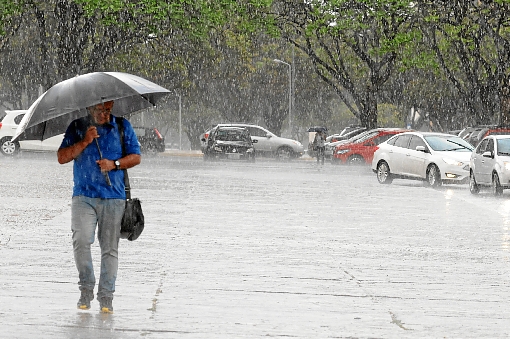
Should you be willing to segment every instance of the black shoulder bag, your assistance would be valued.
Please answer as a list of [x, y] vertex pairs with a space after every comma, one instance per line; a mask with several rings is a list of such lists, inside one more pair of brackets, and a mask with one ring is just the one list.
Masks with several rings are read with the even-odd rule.
[[[137, 198], [131, 198], [130, 185], [127, 169], [123, 169], [124, 173], [124, 178], [126, 197], [126, 203], [121, 225], [121, 237], [132, 241], [136, 240], [140, 235], [144, 228], [144, 217], [141, 206], [141, 201]], [[119, 117], [116, 117], [116, 121], [118, 125], [122, 150], [122, 157], [126, 156], [126, 153], [124, 141], [124, 131], [123, 118]]]

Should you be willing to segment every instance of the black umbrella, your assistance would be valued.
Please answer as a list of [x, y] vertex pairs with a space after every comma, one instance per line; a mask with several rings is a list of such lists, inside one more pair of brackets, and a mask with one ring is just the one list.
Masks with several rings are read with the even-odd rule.
[[154, 106], [159, 99], [171, 92], [166, 89], [152, 82], [132, 74], [117, 72], [95, 72], [74, 77], [56, 84], [38, 98], [29, 109], [20, 123], [12, 140], [18, 139], [43, 140], [65, 132], [68, 126], [73, 120], [88, 114], [86, 108], [107, 101], [115, 101], [112, 114], [116, 116], [127, 115], [139, 110]]
[[322, 126], [313, 126], [315, 127], [310, 127], [308, 130], [308, 132], [327, 132], [327, 128]]

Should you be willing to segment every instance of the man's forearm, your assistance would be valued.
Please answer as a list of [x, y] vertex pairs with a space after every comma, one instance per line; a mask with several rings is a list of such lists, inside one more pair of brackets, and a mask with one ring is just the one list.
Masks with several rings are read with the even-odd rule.
[[58, 150], [57, 154], [58, 158], [58, 162], [61, 164], [64, 164], [69, 162], [73, 160], [79, 155], [83, 152], [83, 150], [89, 145], [83, 140], [82, 140], [72, 145]]

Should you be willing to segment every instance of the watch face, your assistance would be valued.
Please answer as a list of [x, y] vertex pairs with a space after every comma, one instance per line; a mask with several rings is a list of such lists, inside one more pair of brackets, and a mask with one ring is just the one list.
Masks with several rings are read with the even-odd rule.
[[116, 166], [120, 166], [120, 162], [117, 160], [116, 159], [115, 164]]

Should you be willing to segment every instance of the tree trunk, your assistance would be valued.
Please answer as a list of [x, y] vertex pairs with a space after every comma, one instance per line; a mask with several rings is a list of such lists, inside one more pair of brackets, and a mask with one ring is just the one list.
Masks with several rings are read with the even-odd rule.
[[505, 126], [510, 126], [510, 89], [509, 85], [503, 85], [503, 86], [500, 92], [500, 115], [499, 124]]
[[375, 91], [372, 90], [372, 86], [367, 86], [366, 95], [365, 94], [366, 99], [364, 104], [360, 113], [360, 124], [368, 129], [372, 129], [377, 128], [377, 97]]

